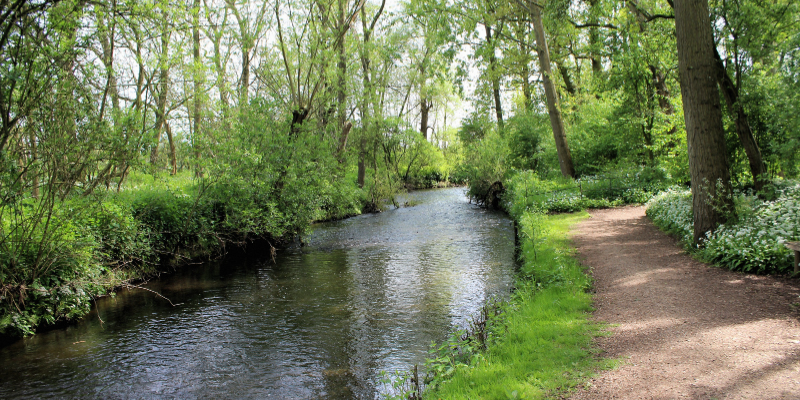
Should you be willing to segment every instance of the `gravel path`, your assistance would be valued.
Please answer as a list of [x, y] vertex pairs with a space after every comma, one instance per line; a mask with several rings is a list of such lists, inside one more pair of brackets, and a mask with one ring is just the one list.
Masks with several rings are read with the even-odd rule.
[[596, 343], [605, 352], [602, 356], [623, 360], [619, 368], [601, 373], [573, 395], [572, 399], [800, 399], [800, 297], [800, 283], [796, 280], [740, 274], [707, 266], [684, 253], [673, 239], [658, 231], [645, 216], [643, 206], [591, 211], [592, 217], [576, 226], [574, 240], [584, 265], [590, 267], [595, 280], [595, 320], [610, 324], [611, 336], [599, 338]]

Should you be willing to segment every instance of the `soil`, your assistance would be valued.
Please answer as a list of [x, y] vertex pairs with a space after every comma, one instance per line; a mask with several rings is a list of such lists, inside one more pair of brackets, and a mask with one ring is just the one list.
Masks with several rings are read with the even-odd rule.
[[604, 352], [599, 356], [621, 360], [618, 368], [600, 373], [572, 395], [571, 399], [800, 399], [800, 283], [798, 279], [742, 274], [707, 265], [694, 259], [683, 250], [674, 239], [661, 232], [646, 218], [643, 207], [624, 208], [590, 211], [592, 217], [575, 227], [574, 240], [582, 262], [590, 269], [595, 281], [595, 321], [608, 324], [609, 335], [597, 338], [596, 345]]

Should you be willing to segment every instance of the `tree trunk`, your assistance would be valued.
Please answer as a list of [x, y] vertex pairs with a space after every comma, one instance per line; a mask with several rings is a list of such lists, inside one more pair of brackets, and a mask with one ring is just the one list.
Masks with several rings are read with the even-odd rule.
[[362, 25], [363, 43], [359, 50], [362, 67], [363, 94], [361, 107], [362, 121], [362, 132], [359, 142], [357, 183], [360, 188], [363, 188], [365, 184], [367, 149], [367, 139], [366, 135], [369, 134], [369, 128], [373, 121], [378, 110], [379, 106], [373, 86], [371, 76], [371, 62], [369, 54], [371, 35], [374, 28], [382, 14], [387, 0], [382, 0], [380, 7], [374, 16], [369, 27], [367, 24], [366, 12], [364, 6], [360, 9]]
[[365, 183], [366, 165], [365, 158], [362, 154], [364, 153], [362, 151], [359, 157], [358, 164], [357, 183], [359, 187], [359, 188], [363, 188]]
[[707, 0], [677, 0], [674, 4], [680, 79], [687, 136], [693, 207], [694, 242], [699, 244], [708, 232], [713, 231], [719, 224], [724, 223], [728, 215], [734, 212], [728, 163], [717, 82], [718, 72], [715, 65], [713, 36]]
[[169, 124], [165, 123], [164, 125], [168, 140], [170, 155], [171, 172], [169, 173], [173, 176], [177, 174], [177, 162], [176, 147], [174, 142], [174, 138]]
[[[159, 87], [156, 108], [156, 123], [154, 129], [154, 143], [151, 150], [150, 161], [151, 164], [156, 164], [158, 159], [158, 148], [161, 136], [166, 120], [166, 106], [168, 91], [169, 69], [168, 65], [169, 61], [168, 57], [169, 41], [170, 34], [168, 29], [165, 25], [161, 33], [161, 50], [159, 62]], [[162, 16], [166, 22], [166, 12]]]
[[429, 115], [431, 107], [431, 103], [427, 99], [423, 97], [420, 101], [420, 131], [422, 134], [424, 139], [427, 141], [428, 137], [427, 133], [428, 131]]
[[248, 45], [242, 48], [242, 66], [240, 88], [240, 94], [239, 106], [241, 110], [247, 107], [249, 102], [250, 67], [252, 48]]
[[572, 159], [566, 137], [566, 133], [563, 121], [559, 107], [556, 89], [551, 77], [552, 73], [550, 59], [541, 14], [541, 10], [529, 0], [529, 4], [533, 24], [536, 36], [537, 51], [538, 55], [548, 109], [561, 169], [562, 175], [566, 177], [574, 178], [575, 173]]
[[529, 110], [532, 103], [532, 97], [530, 81], [530, 77], [531, 73], [529, 65], [531, 59], [530, 56], [529, 47], [527, 43], [527, 33], [529, 28], [526, 22], [518, 22], [515, 26], [515, 34], [518, 39], [518, 43], [520, 59], [520, 68], [519, 72], [525, 104], [524, 102], [525, 110]]
[[523, 95], [525, 100], [525, 109], [529, 111], [532, 104], [532, 94], [530, 82], [530, 76], [531, 74], [529, 66], [528, 67], [527, 63], [522, 65], [521, 71], [521, 75]]
[[575, 86], [569, 74], [569, 69], [566, 67], [565, 62], [557, 62], [557, 67], [565, 85], [565, 88], [569, 94], [574, 95], [576, 90]]
[[195, 173], [197, 177], [202, 177], [203, 173], [199, 163], [201, 157], [200, 152], [200, 140], [202, 136], [201, 128], [202, 100], [202, 86], [204, 81], [203, 62], [200, 56], [200, 11], [201, 7], [200, 0], [194, 0], [192, 14], [192, 30], [193, 58], [194, 64], [193, 71], [193, 94], [194, 108], [192, 118], [193, 130], [192, 145], [198, 164]]
[[[111, 99], [113, 111], [118, 111], [120, 107], [119, 100], [117, 79], [113, 69], [113, 55], [114, 51], [113, 42], [114, 38], [109, 36], [108, 27], [105, 25], [110, 25], [114, 22], [104, 19], [103, 13], [99, 11], [99, 6], [96, 10], [97, 23], [103, 25], [98, 27], [98, 38], [101, 45], [102, 53], [102, 62], [107, 71], [107, 93]], [[112, 14], [111, 19], [116, 18]]]
[[498, 127], [501, 131], [504, 129], [504, 123], [500, 89], [500, 78], [497, 69], [497, 60], [495, 54], [495, 42], [492, 36], [492, 29], [488, 24], [484, 24], [487, 43], [489, 46], [489, 59], [490, 77], [492, 85], [492, 90], [494, 99], [496, 115]]
[[595, 26], [599, 23], [598, 12], [599, 14], [598, 6], [599, 0], [589, 0], [589, 15], [588, 22], [593, 25], [589, 29], [590, 56], [593, 76], [595, 80], [602, 79], [602, 67], [601, 58], [599, 52], [599, 47], [601, 46], [598, 26]]
[[[669, 101], [670, 93], [669, 89], [666, 84], [666, 79], [664, 74], [658, 66], [650, 64], [647, 66], [651, 72], [652, 78], [652, 83], [656, 90], [658, 104], [664, 114], [669, 116], [674, 114], [674, 108]], [[633, 1], [627, 1], [626, 5], [630, 13], [634, 15], [637, 20], [640, 30], [643, 34], [647, 29], [647, 17], [643, 12]], [[668, 133], [671, 134], [676, 132], [676, 128], [672, 127]]]
[[767, 175], [767, 167], [763, 160], [760, 149], [754, 137], [745, 111], [739, 100], [738, 88], [728, 74], [722, 61], [715, 47], [714, 52], [715, 62], [718, 73], [717, 78], [719, 85], [731, 116], [735, 121], [736, 132], [748, 158], [750, 168], [756, 190], [759, 191], [763, 189]]

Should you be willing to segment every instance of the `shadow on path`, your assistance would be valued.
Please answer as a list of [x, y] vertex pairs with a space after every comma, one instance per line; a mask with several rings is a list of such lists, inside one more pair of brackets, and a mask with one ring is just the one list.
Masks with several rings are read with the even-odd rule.
[[602, 373], [573, 395], [573, 399], [670, 399], [681, 398], [704, 399], [800, 399], [800, 324], [798, 320], [800, 286], [796, 280], [742, 274], [711, 267], [684, 253], [675, 240], [657, 230], [645, 216], [643, 206], [591, 211], [592, 218], [577, 225], [574, 240], [583, 264], [590, 268], [595, 280], [595, 320], [611, 324], [611, 336], [598, 338], [597, 344], [604, 352], [603, 357], [620, 358], [625, 362], [620, 368]]

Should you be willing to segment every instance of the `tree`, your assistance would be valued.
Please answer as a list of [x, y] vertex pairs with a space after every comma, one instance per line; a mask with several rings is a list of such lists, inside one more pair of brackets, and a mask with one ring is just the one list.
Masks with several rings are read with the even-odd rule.
[[529, 0], [528, 6], [536, 36], [536, 40], [538, 59], [544, 87], [548, 111], [556, 145], [561, 171], [563, 176], [573, 178], [575, 174], [572, 158], [566, 137], [566, 131], [559, 106], [558, 95], [553, 80], [549, 52], [541, 14], [541, 6]]
[[714, 55], [714, 44], [707, 0], [677, 0], [675, 4], [676, 33], [681, 87], [686, 125], [693, 201], [693, 214], [694, 242], [700, 244], [708, 231], [712, 231], [734, 211], [730, 177], [717, 81], [718, 72]]

